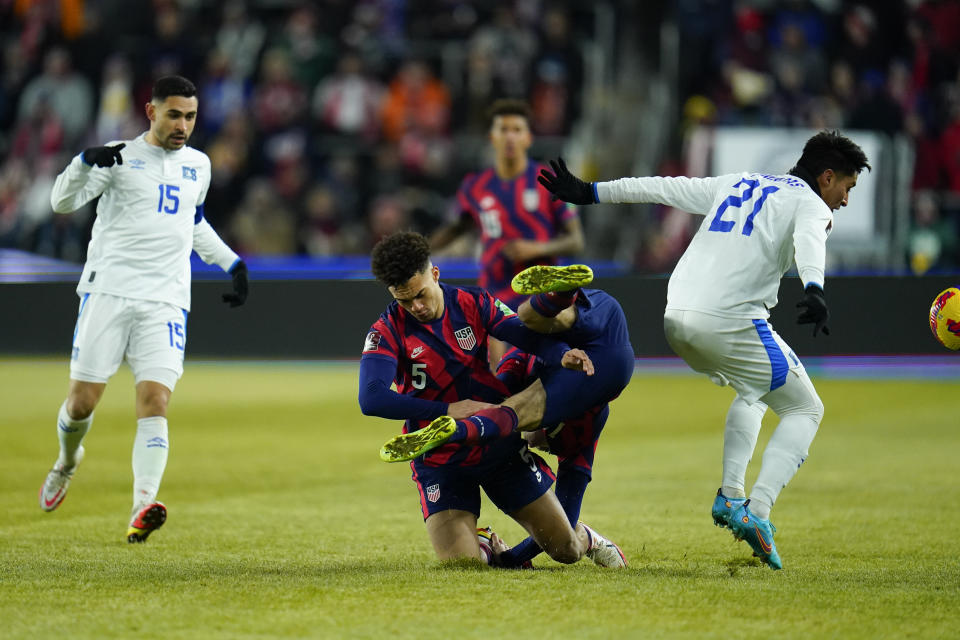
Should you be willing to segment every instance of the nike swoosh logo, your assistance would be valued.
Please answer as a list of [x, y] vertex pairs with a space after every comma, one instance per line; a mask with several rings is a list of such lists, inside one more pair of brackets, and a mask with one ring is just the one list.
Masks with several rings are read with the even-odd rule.
[[765, 540], [761, 531], [755, 523], [754, 528], [761, 546], [764, 552], [768, 554], [772, 551], [772, 545]]
[[62, 492], [61, 488], [50, 500], [43, 499], [46, 507], [50, 507], [54, 504], [55, 504]]

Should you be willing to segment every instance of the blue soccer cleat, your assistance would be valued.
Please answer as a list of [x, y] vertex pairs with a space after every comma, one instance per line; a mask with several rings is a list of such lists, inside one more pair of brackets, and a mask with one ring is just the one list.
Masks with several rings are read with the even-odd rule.
[[746, 498], [729, 498], [723, 495], [722, 488], [718, 490], [712, 508], [712, 516], [716, 526], [730, 528], [730, 520], [734, 511], [745, 503]]
[[782, 563], [774, 542], [774, 536], [776, 529], [770, 521], [759, 518], [749, 510], [749, 500], [746, 500], [742, 505], [733, 511], [730, 521], [730, 526], [736, 538], [746, 540], [753, 550], [755, 556], [775, 570], [782, 569]]

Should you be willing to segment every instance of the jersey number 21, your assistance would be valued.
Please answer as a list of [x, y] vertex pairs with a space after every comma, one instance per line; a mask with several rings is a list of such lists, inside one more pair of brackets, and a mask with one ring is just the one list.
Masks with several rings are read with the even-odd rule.
[[[753, 197], [755, 191], [760, 185], [759, 180], [747, 179], [742, 179], [732, 187], [747, 186], [742, 196], [732, 195], [726, 198], [719, 206], [709, 227], [709, 231], [725, 233], [732, 231], [736, 223], [734, 220], [723, 220], [722, 218], [728, 207], [732, 206], [739, 208], [749, 203]], [[770, 194], [779, 190], [778, 186], [766, 186], [761, 189], [759, 195], [754, 204], [751, 212], [745, 221], [741, 233], [745, 236], [750, 236], [754, 227], [754, 219], [761, 209], [766, 199]]]

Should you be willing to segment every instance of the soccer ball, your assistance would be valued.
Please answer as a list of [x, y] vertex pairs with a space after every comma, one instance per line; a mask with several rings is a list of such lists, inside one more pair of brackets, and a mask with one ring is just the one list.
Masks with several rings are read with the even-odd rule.
[[952, 287], [945, 290], [938, 295], [931, 306], [929, 320], [931, 330], [937, 340], [944, 346], [952, 350], [960, 350], [960, 289]]

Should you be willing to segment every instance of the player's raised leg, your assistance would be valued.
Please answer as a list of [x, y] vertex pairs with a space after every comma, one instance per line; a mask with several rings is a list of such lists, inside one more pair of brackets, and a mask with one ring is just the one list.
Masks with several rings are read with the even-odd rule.
[[45, 511], [53, 511], [62, 503], [74, 474], [84, 456], [83, 440], [92, 425], [94, 408], [101, 398], [106, 385], [102, 383], [92, 383], [71, 379], [67, 400], [60, 407], [57, 420], [57, 432], [59, 443], [59, 456], [49, 472], [39, 492], [39, 505]]

